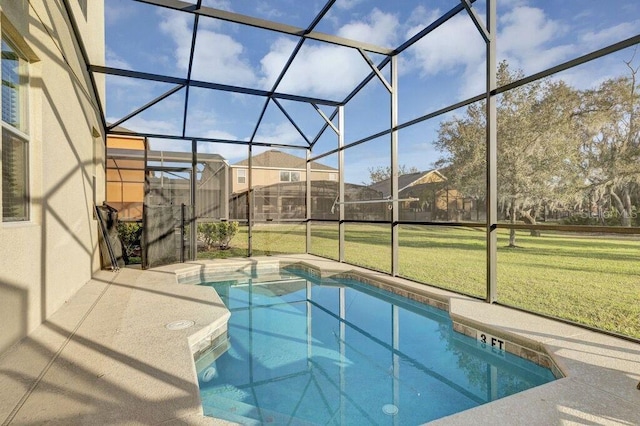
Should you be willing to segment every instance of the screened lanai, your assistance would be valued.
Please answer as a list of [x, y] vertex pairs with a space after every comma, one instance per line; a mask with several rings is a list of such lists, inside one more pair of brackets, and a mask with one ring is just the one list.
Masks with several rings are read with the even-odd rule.
[[[224, 166], [224, 173], [212, 176], [224, 197], [198, 197], [198, 179], [192, 179], [181, 201], [147, 199], [147, 207], [184, 205], [191, 213], [188, 226], [176, 227], [191, 249], [187, 259], [298, 253], [313, 254], [586, 326], [636, 340], [640, 339], [639, 307], [640, 203], [640, 139], [636, 115], [640, 112], [638, 6], [628, 1], [566, 3], [451, 0], [394, 2], [369, 0], [231, 2], [219, 0], [109, 0], [105, 2], [107, 61], [88, 65], [95, 81], [106, 79], [104, 124], [110, 135], [145, 139], [149, 152], [164, 152], [168, 158], [180, 158], [184, 173], [202, 177], [202, 164], [214, 154]], [[200, 223], [238, 223], [238, 231], [224, 250], [205, 248], [196, 231]]]

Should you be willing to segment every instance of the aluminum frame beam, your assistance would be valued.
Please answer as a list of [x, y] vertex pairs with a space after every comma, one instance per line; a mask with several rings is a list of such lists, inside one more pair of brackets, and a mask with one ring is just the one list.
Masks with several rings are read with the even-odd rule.
[[178, 85], [144, 105], [115, 122], [108, 126], [107, 125], [107, 130], [112, 131], [110, 130], [114, 128], [126, 121], [143, 112], [149, 108], [175, 93], [185, 87], [184, 85]]
[[[275, 92], [301, 49], [305, 41], [305, 38], [300, 38], [297, 43], [296, 46], [289, 56], [272, 87], [271, 92]], [[337, 0], [329, 0], [315, 18], [306, 30], [307, 33], [311, 32], [320, 21], [329, 11], [331, 7], [335, 2]], [[261, 124], [268, 107], [269, 100], [276, 98], [270, 97], [265, 102], [258, 120], [257, 121], [250, 140], [253, 141]], [[310, 147], [313, 145], [303, 134], [301, 131], [278, 102], [278, 106], [305, 139]]]
[[473, 8], [470, 0], [460, 0], [464, 7], [468, 13], [474, 24], [482, 36], [486, 43], [490, 42], [491, 38], [488, 29], [483, 25], [481, 18], [477, 14]]
[[[187, 81], [183, 114], [183, 120], [182, 133], [183, 137], [185, 136], [187, 123], [188, 113], [189, 99], [190, 89], [189, 82], [191, 81], [191, 77], [193, 68], [193, 63], [195, 51], [196, 41], [198, 33], [199, 19], [199, 15], [196, 15], [194, 21], [192, 32], [192, 37], [191, 41], [190, 52], [187, 75]], [[202, 0], [197, 0], [196, 8], [201, 7]]]
[[[139, 2], [190, 13], [253, 27], [329, 43], [345, 47], [356, 48], [361, 48], [368, 51], [385, 55], [389, 55], [393, 53], [394, 49], [382, 47], [376, 45], [329, 34], [309, 30], [281, 23], [266, 20], [236, 13], [208, 7], [202, 7], [198, 8], [193, 4], [178, 0], [135, 0]], [[322, 9], [329, 11], [326, 7]]]
[[286, 110], [280, 103], [277, 99], [272, 99], [272, 100], [285, 116], [288, 120], [294, 127], [300, 135], [307, 143], [311, 147], [311, 143], [308, 138], [302, 130], [297, 124], [295, 121]]
[[254, 142], [238, 140], [233, 140], [214, 138], [207, 138], [191, 136], [183, 137], [179, 135], [172, 135], [137, 132], [113, 130], [109, 130], [109, 134], [117, 135], [141, 137], [152, 138], [176, 140], [196, 140], [199, 142], [223, 143], [241, 145], [249, 145], [269, 147], [278, 147], [288, 149], [301, 149], [303, 150], [309, 148], [305, 146], [292, 145], [263, 142]]
[[283, 93], [271, 92], [265, 90], [248, 88], [196, 80], [189, 80], [185, 78], [167, 76], [163, 75], [117, 68], [98, 65], [89, 65], [89, 71], [110, 75], [134, 78], [145, 80], [209, 89], [265, 97], [270, 97], [307, 103], [315, 103], [323, 105], [338, 106], [341, 102], [332, 100], [287, 94]]

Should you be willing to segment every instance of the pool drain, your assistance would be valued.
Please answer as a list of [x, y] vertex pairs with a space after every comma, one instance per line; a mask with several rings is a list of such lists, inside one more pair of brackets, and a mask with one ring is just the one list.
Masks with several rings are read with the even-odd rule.
[[189, 328], [196, 324], [195, 323], [195, 322], [191, 320], [180, 320], [169, 323], [165, 326], [167, 329], [172, 330], [181, 330]]
[[398, 412], [398, 408], [396, 405], [392, 404], [385, 404], [382, 408], [383, 413], [387, 415], [393, 416], [397, 414]]

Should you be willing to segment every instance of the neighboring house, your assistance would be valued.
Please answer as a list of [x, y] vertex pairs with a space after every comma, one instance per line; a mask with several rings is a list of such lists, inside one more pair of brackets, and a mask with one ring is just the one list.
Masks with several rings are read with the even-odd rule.
[[[265, 186], [282, 183], [306, 181], [306, 159], [286, 153], [278, 150], [272, 149], [252, 157], [251, 162], [253, 172], [252, 177], [252, 186]], [[231, 192], [235, 194], [243, 192], [248, 189], [248, 178], [249, 160], [245, 159], [230, 166], [231, 168]], [[338, 170], [329, 166], [313, 161], [311, 164], [311, 181], [315, 180], [338, 181]]]
[[[306, 190], [307, 172], [305, 159], [277, 150], [269, 150], [251, 158], [252, 174], [251, 178], [254, 219], [258, 221], [265, 220], [306, 219]], [[310, 163], [311, 194], [312, 202], [318, 205], [330, 205], [334, 202], [338, 186], [338, 170], [314, 161]], [[242, 220], [247, 218], [247, 195], [249, 186], [249, 160], [246, 159], [230, 166], [231, 184], [230, 215], [232, 219]]]
[[0, 206], [2, 217], [0, 224], [0, 354], [44, 322], [85, 284], [100, 267], [98, 244], [98, 228], [94, 213], [94, 205], [103, 203], [105, 188], [105, 141], [101, 113], [104, 109], [104, 78], [98, 77], [92, 82], [86, 63], [104, 63], [104, 1], [69, 2], [11, 1], [2, 0], [0, 4], [1, 57], [0, 62], [2, 118], [1, 122], [2, 160], [0, 164], [2, 179]]
[[[420, 221], [443, 220], [468, 220], [477, 219], [478, 213], [478, 205], [477, 200], [464, 196], [456, 189], [449, 186], [448, 179], [437, 169], [406, 174], [398, 176], [398, 199], [418, 198], [413, 201], [404, 201], [400, 203], [400, 220], [416, 220]], [[391, 198], [391, 178], [372, 184], [369, 188], [379, 191], [384, 198]]]

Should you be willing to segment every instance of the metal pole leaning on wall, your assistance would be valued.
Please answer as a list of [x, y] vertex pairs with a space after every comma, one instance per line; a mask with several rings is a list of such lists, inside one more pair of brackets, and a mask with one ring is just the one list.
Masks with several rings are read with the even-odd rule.
[[119, 271], [119, 265], [112, 246], [108, 230], [106, 225], [101, 214], [100, 209], [97, 205], [94, 205], [99, 230], [102, 235], [107, 251], [111, 265], [112, 271], [117, 272]]

